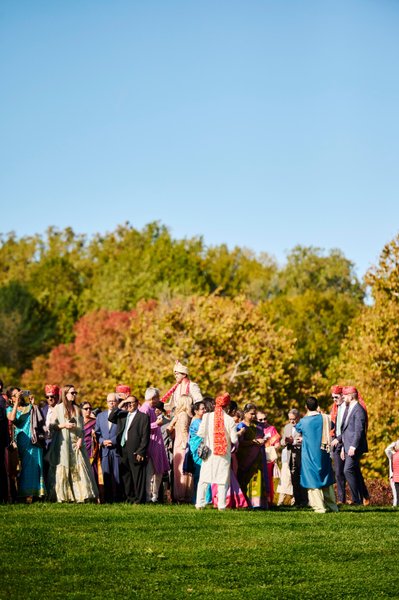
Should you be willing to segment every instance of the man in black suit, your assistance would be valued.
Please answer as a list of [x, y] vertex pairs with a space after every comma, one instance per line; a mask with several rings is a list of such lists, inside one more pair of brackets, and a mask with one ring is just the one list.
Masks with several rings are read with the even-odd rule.
[[136, 504], [145, 502], [146, 496], [145, 481], [146, 483], [146, 454], [150, 439], [150, 420], [148, 416], [138, 410], [138, 399], [133, 396], [129, 396], [121, 401], [118, 407], [113, 408], [108, 418], [111, 422], [117, 424], [117, 429], [116, 440], [117, 450], [121, 457], [120, 472], [124, 486], [127, 502]]
[[360, 461], [362, 454], [368, 451], [366, 432], [367, 415], [365, 409], [358, 403], [358, 393], [356, 388], [351, 386], [343, 387], [342, 392], [345, 404], [345, 408], [342, 419], [341, 428], [341, 434], [337, 436], [338, 443], [342, 444], [341, 457], [344, 461], [344, 474], [350, 488], [353, 502], [355, 504], [362, 504], [364, 499], [367, 500], [368, 494], [360, 468]]

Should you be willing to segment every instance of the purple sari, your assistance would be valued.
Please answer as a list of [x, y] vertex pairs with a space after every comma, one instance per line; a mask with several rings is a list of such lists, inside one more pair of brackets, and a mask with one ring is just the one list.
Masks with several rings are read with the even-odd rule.
[[98, 447], [93, 433], [96, 425], [96, 419], [94, 418], [83, 424], [83, 431], [84, 443], [86, 447], [88, 455], [92, 468], [97, 485], [98, 485], [98, 467], [97, 463], [98, 453]]

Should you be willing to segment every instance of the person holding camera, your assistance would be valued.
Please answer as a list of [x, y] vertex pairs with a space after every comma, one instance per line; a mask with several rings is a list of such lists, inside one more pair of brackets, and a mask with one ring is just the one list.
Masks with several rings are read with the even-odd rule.
[[31, 503], [34, 498], [43, 498], [46, 492], [44, 481], [43, 454], [44, 432], [44, 420], [38, 407], [34, 406], [34, 398], [28, 390], [19, 390], [15, 387], [11, 398], [12, 406], [7, 407], [7, 418], [14, 426], [14, 438], [17, 445], [21, 466], [18, 481], [18, 497], [25, 499], [26, 503]]

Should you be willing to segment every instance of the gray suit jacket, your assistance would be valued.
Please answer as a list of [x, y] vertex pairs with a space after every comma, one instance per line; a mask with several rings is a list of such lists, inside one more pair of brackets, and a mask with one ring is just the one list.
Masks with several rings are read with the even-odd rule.
[[[281, 446], [287, 448], [287, 453], [288, 463], [290, 463], [291, 455], [291, 453], [293, 445], [291, 444], [286, 444], [285, 439], [287, 437], [292, 437], [293, 435], [293, 424], [289, 423], [285, 425], [282, 433], [282, 437], [280, 441]], [[299, 433], [296, 433], [294, 439], [294, 445], [296, 445], [295, 442], [295, 437], [299, 437]]]

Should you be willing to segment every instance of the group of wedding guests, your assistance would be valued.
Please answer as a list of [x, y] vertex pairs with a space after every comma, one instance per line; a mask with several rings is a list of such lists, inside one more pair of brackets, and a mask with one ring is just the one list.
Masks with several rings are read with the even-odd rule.
[[[337, 485], [338, 503], [345, 503], [346, 482], [348, 482], [354, 504], [369, 503], [369, 497], [360, 468], [360, 458], [367, 449], [367, 410], [355, 387], [332, 386], [333, 405], [330, 415], [322, 414], [314, 397], [307, 400], [307, 414], [301, 419], [295, 407], [288, 412], [288, 422], [281, 435], [267, 420], [267, 415], [250, 402], [241, 410], [227, 393], [214, 398], [203, 397], [197, 384], [190, 380], [187, 367], [177, 361], [174, 367], [175, 383], [163, 397], [156, 387], [148, 387], [141, 403], [128, 386], [120, 384], [107, 397], [105, 410], [94, 409], [90, 401], [78, 402], [78, 392], [73, 385], [45, 385], [46, 401], [36, 405], [30, 393], [11, 387], [6, 395], [0, 388], [0, 498], [3, 502], [23, 498], [29, 503], [36, 497], [59, 502], [106, 502], [153, 503], [160, 502], [193, 503], [199, 510], [211, 503], [222, 511], [226, 508], [265, 508], [286, 503], [302, 506], [310, 505], [315, 511], [337, 510], [333, 488], [332, 457]], [[399, 471], [399, 444], [392, 446], [391, 456], [395, 471]], [[274, 496], [274, 480], [279, 479], [277, 502]], [[281, 471], [277, 464], [277, 451], [281, 447]]]
[[273, 501], [273, 470], [276, 453], [268, 455], [274, 445], [279, 446], [280, 436], [275, 428], [267, 423], [265, 414], [256, 410], [255, 404], [247, 403], [241, 412], [227, 393], [216, 398], [203, 397], [198, 386], [188, 378], [188, 368], [177, 361], [174, 367], [175, 384], [163, 397], [156, 387], [149, 387], [141, 404], [128, 385], [117, 385], [114, 392], [108, 394], [106, 410], [95, 410], [89, 401], [78, 403], [78, 392], [74, 385], [45, 385], [45, 402], [36, 403], [30, 393], [12, 387], [0, 399], [0, 439], [2, 448], [1, 497], [3, 501], [24, 499], [29, 503], [37, 497], [59, 502], [111, 502], [126, 501], [130, 503], [169, 501], [180, 503], [194, 503], [198, 508], [213, 502], [218, 508], [233, 507], [267, 508]]

